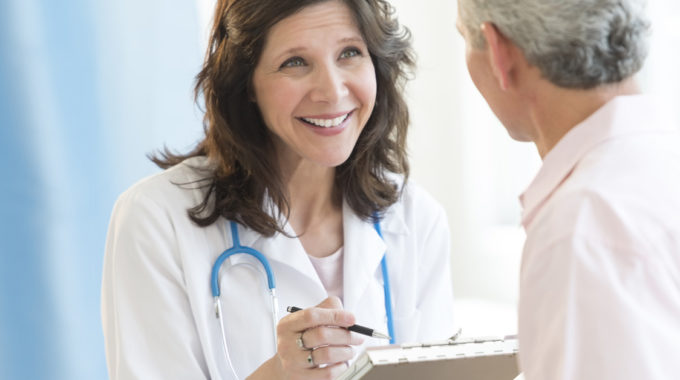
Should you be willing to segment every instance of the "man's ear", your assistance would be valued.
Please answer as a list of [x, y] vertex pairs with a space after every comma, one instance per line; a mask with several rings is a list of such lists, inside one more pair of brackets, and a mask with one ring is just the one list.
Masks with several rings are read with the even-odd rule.
[[489, 53], [490, 64], [493, 74], [502, 90], [507, 90], [510, 84], [511, 78], [511, 73], [514, 63], [512, 53], [512, 42], [500, 32], [494, 23], [486, 22], [481, 25], [481, 30], [486, 42]]

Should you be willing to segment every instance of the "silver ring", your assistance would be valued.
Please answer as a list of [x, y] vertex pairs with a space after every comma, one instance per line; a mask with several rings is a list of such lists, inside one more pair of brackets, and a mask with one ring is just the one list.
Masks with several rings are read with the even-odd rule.
[[313, 355], [312, 356], [313, 351], [310, 351], [308, 356], [307, 359], [308, 364], [309, 364], [313, 367], [315, 367], [316, 366], [314, 362]]
[[296, 343], [299, 348], [303, 350], [307, 350], [307, 348], [304, 344], [303, 339], [303, 335], [304, 331], [302, 332], [301, 332], [299, 336], [296, 340]]

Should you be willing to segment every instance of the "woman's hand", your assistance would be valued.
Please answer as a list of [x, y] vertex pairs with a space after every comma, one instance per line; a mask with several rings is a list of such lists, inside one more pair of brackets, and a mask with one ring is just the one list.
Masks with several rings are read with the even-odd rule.
[[[280, 320], [277, 329], [277, 337], [278, 345], [276, 355], [253, 374], [255, 378], [263, 367], [268, 367], [270, 378], [293, 380], [333, 379], [341, 374], [347, 367], [346, 362], [352, 358], [354, 354], [352, 346], [361, 344], [364, 340], [359, 336], [345, 329], [355, 323], [354, 315], [349, 312], [342, 310], [342, 302], [336, 297], [330, 297], [316, 306], [289, 314]], [[270, 376], [276, 373], [275, 377]]]

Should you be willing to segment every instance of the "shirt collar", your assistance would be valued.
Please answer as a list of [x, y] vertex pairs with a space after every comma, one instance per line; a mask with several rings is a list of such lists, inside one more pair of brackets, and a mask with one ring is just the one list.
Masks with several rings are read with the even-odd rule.
[[526, 229], [536, 213], [551, 195], [570, 174], [578, 163], [587, 153], [606, 140], [634, 133], [654, 131], [666, 131], [673, 130], [672, 126], [659, 120], [663, 118], [651, 119], [657, 115], [652, 99], [645, 95], [633, 95], [631, 96], [621, 96], [614, 98], [568, 132], [544, 158], [542, 166], [534, 179], [524, 193], [520, 195], [520, 202], [523, 208], [522, 217], [522, 223]]

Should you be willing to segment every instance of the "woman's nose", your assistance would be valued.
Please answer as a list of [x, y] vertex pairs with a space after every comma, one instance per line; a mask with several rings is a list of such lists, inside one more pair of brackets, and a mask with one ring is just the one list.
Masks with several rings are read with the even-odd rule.
[[311, 100], [317, 102], [336, 103], [349, 94], [349, 90], [347, 86], [347, 79], [345, 74], [339, 67], [328, 65], [330, 66], [322, 66], [317, 68], [316, 73], [313, 77], [312, 89], [310, 96]]

